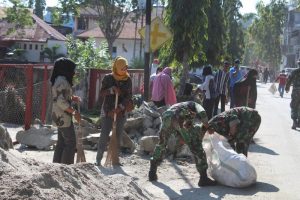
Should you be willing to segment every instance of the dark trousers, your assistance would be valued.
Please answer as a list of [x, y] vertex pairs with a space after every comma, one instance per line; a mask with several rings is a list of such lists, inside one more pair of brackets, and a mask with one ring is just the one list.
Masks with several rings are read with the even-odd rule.
[[213, 114], [214, 116], [218, 114], [218, 108], [219, 102], [221, 99], [221, 112], [224, 112], [225, 110], [226, 99], [226, 95], [222, 94], [220, 94], [220, 95], [216, 97], [215, 101], [214, 110], [214, 114]]
[[[98, 143], [97, 150], [96, 163], [100, 164], [101, 160], [102, 160], [103, 154], [107, 146], [108, 141], [109, 137], [109, 133], [111, 132], [113, 123], [113, 119], [111, 117], [107, 116], [101, 118], [101, 134]], [[126, 121], [126, 117], [124, 116], [120, 116], [122, 117], [117, 117], [116, 124], [116, 132], [118, 140], [119, 145], [120, 145], [120, 141], [122, 137], [122, 134], [124, 130], [124, 125]]]
[[74, 127], [73, 122], [70, 127], [62, 128], [58, 128], [58, 139], [54, 153], [53, 159], [53, 163], [73, 164], [74, 163], [74, 159], [76, 147], [76, 139]]
[[214, 100], [216, 99], [207, 99], [205, 98], [203, 102], [203, 108], [205, 109], [208, 119], [208, 120], [212, 118], [213, 111], [214, 107]]

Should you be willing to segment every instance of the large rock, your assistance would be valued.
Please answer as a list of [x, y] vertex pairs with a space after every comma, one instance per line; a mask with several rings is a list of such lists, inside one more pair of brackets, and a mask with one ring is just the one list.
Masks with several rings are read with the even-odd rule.
[[120, 146], [121, 144], [121, 147], [126, 148], [130, 150], [130, 153], [133, 153], [135, 149], [136, 145], [135, 147], [135, 144], [127, 134], [124, 130], [123, 133], [121, 142]]
[[150, 116], [154, 118], [160, 117], [162, 115], [156, 110], [158, 109], [154, 106], [156, 105], [150, 104], [152, 103], [143, 102], [144, 114]]
[[153, 126], [153, 118], [149, 116], [146, 116], [143, 122], [143, 126], [145, 129], [150, 128]]
[[124, 129], [127, 131], [133, 129], [138, 129], [143, 126], [144, 117], [138, 117], [136, 118], [128, 118], [124, 126]]
[[143, 133], [144, 136], [154, 136], [158, 135], [158, 131], [152, 128], [147, 128]]
[[139, 150], [142, 151], [151, 153], [153, 152], [156, 145], [159, 141], [159, 137], [157, 136], [145, 136], [141, 138], [139, 143], [140, 147]]
[[57, 142], [57, 134], [51, 129], [44, 127], [39, 128], [33, 127], [26, 131], [19, 131], [16, 136], [16, 139], [19, 143], [24, 144], [28, 146], [33, 146], [41, 150], [43, 149], [47, 150], [53, 145]]
[[4, 149], [5, 150], [7, 150], [14, 147], [13, 146], [12, 140], [6, 128], [1, 125], [0, 126], [0, 147]]

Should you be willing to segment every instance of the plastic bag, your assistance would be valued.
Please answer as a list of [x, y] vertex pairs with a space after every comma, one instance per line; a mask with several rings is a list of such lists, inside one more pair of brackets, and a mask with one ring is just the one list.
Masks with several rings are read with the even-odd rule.
[[276, 93], [277, 89], [276, 85], [274, 84], [276, 83], [272, 83], [272, 84], [269, 89], [270, 92], [274, 95]]
[[206, 134], [203, 140], [203, 146], [206, 153], [208, 164], [208, 174], [213, 178], [219, 183], [228, 186], [239, 188], [246, 187], [255, 183], [257, 178], [257, 175], [255, 169], [243, 154], [237, 154], [231, 147], [226, 138], [216, 133], [212, 135]]

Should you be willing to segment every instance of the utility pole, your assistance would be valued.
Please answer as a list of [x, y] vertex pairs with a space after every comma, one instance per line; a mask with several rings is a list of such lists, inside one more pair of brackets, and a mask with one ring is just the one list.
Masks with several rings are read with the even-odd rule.
[[145, 101], [149, 101], [149, 88], [150, 70], [150, 45], [151, 21], [151, 7], [152, 5], [151, 0], [146, 0], [146, 17], [145, 36], [145, 51], [144, 57], [145, 61], [144, 70], [144, 99]]

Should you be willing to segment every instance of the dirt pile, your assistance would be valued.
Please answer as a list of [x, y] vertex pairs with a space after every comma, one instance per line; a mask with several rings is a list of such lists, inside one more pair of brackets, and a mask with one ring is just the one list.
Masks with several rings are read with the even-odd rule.
[[152, 199], [149, 195], [139, 187], [132, 177], [121, 174], [110, 174], [103, 170], [104, 168], [97, 170], [93, 164], [88, 164], [64, 165], [39, 162], [35, 160], [21, 157], [14, 152], [7, 152], [0, 148], [0, 193], [1, 199], [17, 200], [22, 199], [82, 199], [86, 200], [93, 199], [104, 199], [108, 200], [115, 199]]

